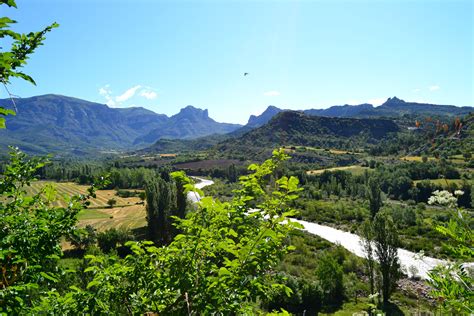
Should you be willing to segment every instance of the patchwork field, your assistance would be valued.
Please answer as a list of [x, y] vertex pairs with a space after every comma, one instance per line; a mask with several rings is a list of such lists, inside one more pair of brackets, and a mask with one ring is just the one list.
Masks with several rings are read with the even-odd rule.
[[359, 175], [364, 173], [366, 170], [370, 170], [370, 168], [357, 165], [350, 165], [352, 166], [337, 167], [322, 169], [312, 170], [305, 172], [309, 175], [317, 175], [321, 174], [326, 171], [346, 171], [351, 173], [355, 175]]
[[[105, 230], [114, 227], [116, 228], [121, 227], [131, 229], [146, 225], [146, 213], [144, 204], [136, 204], [142, 201], [137, 197], [124, 198], [117, 196], [115, 190], [99, 190], [95, 192], [97, 197], [91, 200], [91, 204], [88, 209], [85, 209], [79, 213], [79, 226], [91, 225], [99, 230]], [[35, 194], [41, 191], [42, 188], [47, 185], [51, 185], [57, 190], [57, 199], [52, 205], [62, 207], [66, 206], [67, 197], [77, 194], [86, 194], [88, 186], [80, 185], [70, 182], [59, 183], [46, 181], [33, 182], [27, 189], [28, 194]], [[116, 205], [112, 208], [107, 205], [107, 201], [112, 198], [117, 201]]]

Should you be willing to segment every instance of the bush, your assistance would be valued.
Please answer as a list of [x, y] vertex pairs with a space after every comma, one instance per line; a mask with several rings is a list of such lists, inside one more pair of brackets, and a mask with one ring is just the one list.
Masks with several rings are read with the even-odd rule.
[[117, 244], [123, 246], [126, 242], [133, 239], [133, 237], [127, 230], [112, 228], [103, 232], [102, 232], [97, 235], [98, 246], [104, 253], [108, 253], [112, 250], [117, 248]]

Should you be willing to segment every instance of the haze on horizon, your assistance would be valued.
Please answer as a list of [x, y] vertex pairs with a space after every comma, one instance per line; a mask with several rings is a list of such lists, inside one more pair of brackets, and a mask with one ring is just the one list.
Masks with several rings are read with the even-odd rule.
[[395, 3], [368, 1], [236, 1], [223, 3], [215, 1], [138, 1], [98, 2], [90, 0], [77, 3], [49, 0], [20, 1], [17, 10], [6, 10], [8, 15], [18, 21], [15, 29], [19, 31], [37, 30], [56, 20], [61, 26], [49, 34], [44, 46], [40, 48], [24, 70], [37, 80], [37, 87], [18, 81], [12, 81], [11, 92], [22, 97], [51, 93], [66, 95], [119, 107], [142, 106], [159, 113], [172, 115], [187, 105], [209, 109], [210, 116], [221, 122], [246, 123], [249, 114], [260, 114], [269, 104], [288, 109], [324, 108], [334, 105], [368, 103], [378, 105], [393, 96], [409, 101], [470, 106], [474, 105], [473, 78], [473, 3], [467, 0], [449, 1], [399, 1]]

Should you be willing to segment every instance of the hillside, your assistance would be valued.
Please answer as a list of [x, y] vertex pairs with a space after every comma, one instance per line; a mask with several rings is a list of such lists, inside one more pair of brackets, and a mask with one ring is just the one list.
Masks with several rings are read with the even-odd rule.
[[[423, 103], [407, 102], [396, 97], [386, 99], [382, 105], [375, 107], [371, 104], [366, 103], [357, 105], [337, 105], [324, 109], [314, 109], [302, 110], [308, 115], [315, 116], [338, 117], [370, 118], [373, 117], [386, 117], [395, 118], [407, 115], [424, 116], [445, 116], [449, 117], [460, 116], [464, 116], [470, 113], [474, 112], [474, 107], [460, 107], [452, 105], [442, 105]], [[261, 126], [267, 122], [275, 115], [284, 110], [270, 105], [261, 115], [257, 116], [252, 115], [249, 119], [248, 123], [241, 129], [247, 131], [253, 128]]]
[[174, 116], [170, 117], [168, 121], [164, 122], [158, 127], [152, 130], [143, 136], [137, 138], [136, 143], [152, 143], [157, 140], [165, 138], [170, 139], [192, 139], [214, 134], [224, 134], [232, 132], [241, 127], [241, 125], [237, 124], [219, 123], [209, 117], [208, 110], [199, 109], [192, 106], [187, 106]]
[[[219, 133], [224, 133], [234, 130], [241, 125], [219, 123], [209, 118], [207, 110], [202, 110], [191, 107], [187, 107], [171, 118], [143, 108], [111, 108], [105, 105], [65, 96], [51, 94], [28, 98], [16, 99], [17, 115], [7, 117], [7, 129], [0, 130], [0, 148], [5, 151], [8, 145], [17, 146], [26, 151], [32, 153], [41, 154], [52, 153], [56, 154], [73, 153], [81, 155], [103, 151], [128, 150], [148, 145], [163, 137], [189, 139]], [[0, 105], [9, 108], [13, 107], [10, 99], [2, 99]]]
[[222, 152], [233, 153], [240, 153], [260, 151], [265, 148], [269, 149], [281, 146], [308, 146], [330, 148], [337, 148], [346, 149], [373, 144], [390, 134], [399, 131], [399, 127], [391, 120], [381, 119], [328, 118], [328, 117], [309, 116], [302, 112], [292, 111], [285, 111], [276, 115], [266, 124], [247, 133], [231, 142], [223, 142], [217, 146], [218, 150]]

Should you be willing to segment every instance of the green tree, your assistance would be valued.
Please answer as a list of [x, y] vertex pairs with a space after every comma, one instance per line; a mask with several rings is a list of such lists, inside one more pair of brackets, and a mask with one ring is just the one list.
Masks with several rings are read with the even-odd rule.
[[162, 177], [158, 177], [153, 179], [147, 183], [145, 188], [147, 201], [147, 207], [146, 205], [149, 238], [154, 241], [160, 244], [168, 244], [172, 239], [172, 225], [173, 219], [171, 216], [176, 214], [176, 187], [173, 181], [166, 182]]
[[366, 190], [367, 197], [369, 201], [369, 208], [372, 218], [376, 217], [375, 216], [379, 211], [383, 203], [381, 194], [380, 183], [376, 177], [370, 177], [368, 181], [367, 187]]
[[[6, 87], [10, 82], [10, 78], [20, 78], [34, 84], [36, 84], [32, 77], [24, 73], [20, 70], [26, 63], [30, 55], [33, 54], [37, 47], [41, 45], [45, 38], [45, 35], [54, 28], [58, 26], [58, 24], [54, 23], [39, 32], [30, 32], [27, 34], [23, 34], [12, 31], [10, 28], [12, 24], [17, 22], [7, 17], [0, 17], [0, 38], [4, 39], [6, 38], [11, 40], [11, 47], [0, 52], [0, 82]], [[0, 129], [5, 127], [5, 115], [15, 115], [14, 111], [0, 106]], [[5, 5], [16, 8], [16, 4], [14, 0], [0, 0], [0, 6]], [[2, 50], [6, 47], [3, 47], [5, 43], [2, 43]]]
[[61, 238], [71, 235], [77, 222], [77, 214], [85, 205], [89, 197], [96, 197], [92, 186], [86, 195], [74, 196], [68, 199], [65, 208], [52, 206], [56, 196], [56, 191], [53, 185], [44, 186], [36, 195], [27, 196], [26, 189], [35, 178], [36, 171], [49, 162], [43, 158], [29, 158], [17, 149], [10, 152], [10, 163], [6, 165], [0, 181], [0, 313], [13, 314], [22, 314], [20, 311], [29, 306], [37, 299], [41, 292], [41, 287], [57, 283], [60, 272], [57, 264], [61, 254]]
[[376, 265], [374, 257], [374, 242], [373, 244], [374, 236], [372, 221], [366, 220], [362, 225], [360, 231], [361, 240], [362, 246], [364, 250], [365, 258], [366, 270], [369, 281], [369, 286], [370, 294], [374, 296], [375, 290], [375, 265]]
[[344, 297], [343, 272], [342, 264], [339, 264], [332, 254], [326, 254], [320, 258], [316, 271], [316, 275], [320, 283], [321, 288], [323, 297], [323, 302], [328, 305], [338, 305], [343, 301]]
[[373, 222], [373, 230], [375, 253], [379, 263], [382, 280], [382, 293], [384, 306], [387, 307], [392, 293], [396, 286], [396, 282], [400, 276], [400, 265], [398, 255], [398, 250], [399, 242], [397, 229], [391, 217], [382, 212], [376, 215]]
[[[280, 163], [288, 158], [283, 151], [274, 152], [273, 158], [258, 166], [253, 164], [249, 167], [252, 173], [241, 178], [240, 186], [231, 202], [223, 203], [206, 196], [198, 203], [195, 211], [189, 212], [185, 219], [177, 220], [178, 227], [182, 232], [167, 246], [155, 247], [152, 242], [128, 242], [133, 252], [124, 259], [113, 256], [88, 256], [89, 266], [86, 270], [92, 278], [86, 289], [74, 287], [60, 296], [53, 288], [34, 309], [26, 312], [39, 314], [43, 311], [54, 314], [75, 314], [78, 310], [86, 314], [133, 314], [156, 313], [166, 315], [199, 315], [218, 314], [222, 315], [253, 314], [254, 302], [267, 297], [272, 289], [283, 288], [290, 294], [291, 290], [274, 280], [274, 271], [281, 258], [289, 250], [286, 239], [291, 230], [300, 226], [289, 219], [297, 214], [291, 207], [299, 191], [297, 177], [282, 177], [277, 180], [273, 189], [267, 186], [269, 177]], [[254, 203], [258, 205], [258, 210], [251, 211]]]
[[112, 208], [117, 204], [117, 200], [113, 198], [112, 198], [107, 201], [107, 205], [111, 208]]

